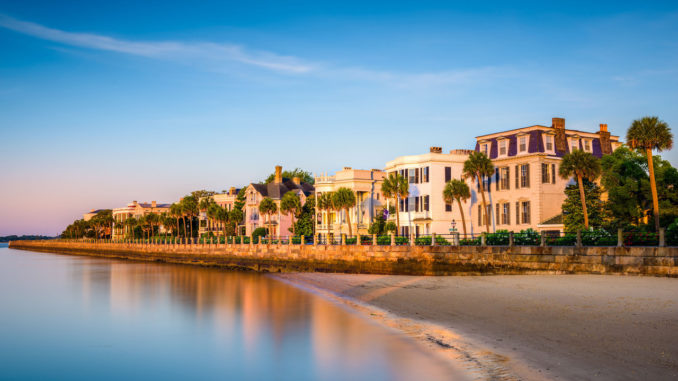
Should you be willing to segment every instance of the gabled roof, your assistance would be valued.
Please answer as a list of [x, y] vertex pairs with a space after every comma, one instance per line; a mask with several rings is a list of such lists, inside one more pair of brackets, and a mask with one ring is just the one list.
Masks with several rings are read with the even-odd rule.
[[284, 178], [282, 183], [276, 183], [272, 182], [267, 184], [253, 183], [251, 185], [255, 190], [263, 196], [273, 199], [281, 199], [284, 194], [290, 191], [298, 190], [308, 196], [314, 191], [314, 186], [305, 182], [298, 184], [294, 183], [294, 181]]
[[563, 214], [561, 213], [542, 222], [538, 225], [562, 225], [563, 223]]

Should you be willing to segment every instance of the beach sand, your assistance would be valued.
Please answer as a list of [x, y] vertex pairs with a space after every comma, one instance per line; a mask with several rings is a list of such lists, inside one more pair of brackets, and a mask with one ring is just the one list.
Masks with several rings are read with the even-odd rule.
[[330, 297], [390, 327], [401, 331], [459, 363], [476, 379], [518, 380], [547, 379], [579, 380], [678, 380], [678, 279], [652, 277], [576, 275], [455, 276], [441, 277], [395, 276], [309, 273], [275, 274], [279, 279]]

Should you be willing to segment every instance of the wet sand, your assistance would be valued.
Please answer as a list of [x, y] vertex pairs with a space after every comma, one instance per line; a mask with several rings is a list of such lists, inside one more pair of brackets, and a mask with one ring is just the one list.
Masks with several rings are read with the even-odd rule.
[[281, 279], [334, 298], [386, 325], [404, 332], [437, 351], [441, 351], [456, 362], [460, 362], [477, 379], [648, 380], [678, 380], [678, 279], [651, 277], [578, 275], [546, 275], [433, 277], [300, 273], [275, 275]]

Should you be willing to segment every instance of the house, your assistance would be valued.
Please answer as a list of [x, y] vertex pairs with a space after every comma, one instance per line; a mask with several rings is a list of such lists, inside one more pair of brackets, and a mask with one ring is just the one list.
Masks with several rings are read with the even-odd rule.
[[[394, 205], [399, 216], [400, 224], [399, 234], [408, 236], [412, 233], [416, 235], [439, 234], [449, 234], [453, 228], [463, 233], [461, 213], [457, 203], [446, 203], [443, 196], [443, 191], [447, 182], [453, 179], [460, 179], [464, 164], [472, 150], [453, 149], [448, 153], [442, 153], [442, 147], [431, 147], [429, 153], [407, 156], [402, 156], [386, 163], [385, 172], [389, 174], [395, 171], [407, 179], [409, 186], [409, 197], [400, 200], [398, 205]], [[466, 227], [468, 232], [472, 232], [472, 222], [468, 212], [470, 203], [462, 203], [466, 219]], [[386, 203], [390, 206], [394, 204], [394, 199], [389, 199]], [[395, 215], [391, 215], [391, 220], [395, 222]]]
[[[296, 177], [292, 179], [282, 178], [282, 166], [276, 166], [274, 180], [268, 184], [258, 183], [251, 183], [246, 189], [245, 220], [245, 235], [251, 235], [256, 228], [270, 226], [271, 230], [269, 234], [273, 236], [284, 236], [291, 235], [290, 230], [292, 226], [292, 216], [283, 214], [280, 210], [280, 203], [283, 197], [287, 192], [292, 191], [296, 193], [299, 197], [302, 205], [305, 203], [307, 198], [313, 194], [314, 190], [314, 185], [302, 181]], [[262, 200], [267, 197], [271, 199], [277, 204], [277, 213], [271, 217], [271, 221], [268, 221], [267, 217], [260, 215], [259, 206]]]
[[108, 209], [91, 209], [88, 213], [84, 213], [83, 216], [83, 220], [85, 221], [89, 221], [97, 214], [102, 211], [106, 210]]
[[[225, 208], [229, 211], [233, 210], [240, 188], [231, 187], [227, 192], [213, 195], [209, 197], [220, 207]], [[200, 236], [206, 233], [212, 232], [216, 235], [223, 234], [223, 227], [219, 222], [210, 221], [207, 217], [207, 211], [201, 210], [199, 216], [199, 232]]]
[[[503, 229], [516, 232], [529, 228], [540, 231], [556, 232], [562, 230], [562, 218], [556, 218], [562, 211], [562, 205], [566, 197], [564, 191], [570, 180], [561, 179], [558, 172], [562, 156], [575, 150], [589, 152], [599, 158], [612, 152], [621, 145], [618, 136], [613, 136], [608, 132], [606, 124], [601, 124], [598, 132], [590, 132], [566, 129], [564, 118], [553, 118], [551, 126], [536, 125], [479, 136], [477, 138], [476, 150], [484, 153], [491, 159], [495, 167], [494, 177], [485, 179], [487, 194], [488, 209], [483, 213], [480, 203], [476, 201], [474, 211], [474, 222], [482, 226], [485, 218], [489, 218], [492, 231]], [[477, 192], [478, 184], [473, 184]]]
[[[385, 201], [381, 192], [381, 185], [385, 176], [385, 172], [379, 169], [366, 170], [354, 169], [345, 166], [341, 171], [336, 172], [332, 177], [324, 174], [315, 177], [315, 195], [317, 200], [323, 193], [334, 192], [343, 187], [352, 190], [356, 196], [356, 206], [349, 210], [349, 217], [352, 227], [353, 234], [367, 234], [369, 226], [375, 216], [385, 205]], [[316, 234], [332, 234], [336, 235], [349, 233], [348, 224], [345, 211], [317, 210], [316, 215]]]
[[129, 228], [122, 223], [130, 217], [138, 218], [150, 213], [162, 214], [161, 213], [169, 212], [170, 204], [158, 204], [156, 201], [140, 203], [133, 201], [124, 207], [113, 209], [113, 217], [114, 221], [113, 238], [121, 238], [126, 236], [129, 232]]

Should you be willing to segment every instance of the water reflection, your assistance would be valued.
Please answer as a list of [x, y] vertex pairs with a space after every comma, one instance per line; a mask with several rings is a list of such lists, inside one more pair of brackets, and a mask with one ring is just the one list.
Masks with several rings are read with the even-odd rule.
[[[26, 300], [33, 301], [30, 308], [10, 308], [23, 299], [7, 297], [7, 292], [0, 293], [0, 300], [10, 313], [3, 313], [1, 332], [10, 334], [9, 346], [0, 342], [0, 356], [16, 360], [7, 364], [37, 363], [45, 365], [22, 370], [10, 365], [8, 375], [14, 371], [26, 378], [75, 379], [100, 378], [151, 378], [335, 380], [352, 379], [378, 380], [445, 379], [450, 377], [450, 368], [400, 337], [370, 323], [315, 295], [304, 292], [260, 274], [228, 272], [194, 267], [111, 261], [91, 258], [61, 256], [0, 249], [0, 283], [4, 291], [11, 281], [13, 289]], [[32, 344], [68, 354], [63, 356], [49, 352], [41, 358], [30, 353]], [[29, 313], [34, 318], [23, 320]]]

